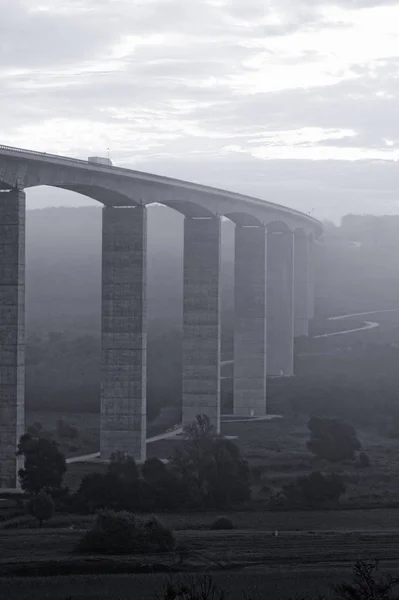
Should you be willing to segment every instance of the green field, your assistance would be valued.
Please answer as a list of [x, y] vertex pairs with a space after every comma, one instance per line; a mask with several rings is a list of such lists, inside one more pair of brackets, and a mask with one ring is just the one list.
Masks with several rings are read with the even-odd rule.
[[[396, 552], [399, 530], [390, 530], [395, 521], [395, 514], [385, 511], [357, 511], [354, 519], [353, 512], [342, 511], [337, 519], [337, 513], [309, 513], [304, 521], [302, 514], [292, 513], [276, 515], [233, 515], [237, 525], [244, 528], [226, 532], [186, 529], [176, 531], [177, 542], [187, 549], [182, 573], [173, 575], [177, 578], [211, 573], [217, 583], [227, 591], [231, 600], [243, 599], [242, 592], [256, 594], [255, 599], [282, 600], [302, 594], [326, 592], [330, 583], [348, 579], [351, 567], [357, 559], [370, 560], [379, 559], [383, 568], [398, 571]], [[46, 597], [55, 600], [100, 598], [117, 600], [152, 599], [161, 590], [167, 574], [133, 574], [140, 564], [161, 563], [177, 568], [178, 554], [126, 557], [80, 557], [73, 554], [73, 548], [82, 532], [68, 529], [20, 530], [1, 531], [0, 586], [0, 599], [11, 598], [18, 600], [41, 600]], [[190, 526], [189, 516], [180, 515], [180, 525]], [[279, 537], [273, 537], [271, 530], [280, 525]], [[165, 521], [179, 525], [177, 518], [172, 516]], [[312, 530], [294, 530], [311, 524]], [[361, 530], [366, 522], [370, 523], [368, 532]], [[210, 516], [202, 515], [203, 525], [207, 522]], [[220, 563], [228, 564], [228, 568], [221, 571]]]

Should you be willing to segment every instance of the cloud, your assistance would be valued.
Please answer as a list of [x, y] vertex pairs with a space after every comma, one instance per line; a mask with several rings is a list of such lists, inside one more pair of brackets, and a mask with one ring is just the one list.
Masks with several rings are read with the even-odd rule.
[[[342, 188], [333, 204], [336, 217], [363, 196], [371, 210], [398, 209], [391, 189], [380, 192], [388, 204], [376, 200], [378, 192], [368, 176], [370, 170], [392, 176], [393, 171], [385, 167], [399, 158], [399, 125], [397, 119], [397, 99], [399, 92], [399, 52], [396, 30], [399, 13], [399, 1], [337, 0], [333, 4], [324, 0], [162, 0], [3, 0], [2, 12], [8, 16], [0, 22], [0, 138], [3, 143], [84, 157], [110, 150], [116, 163], [192, 179], [265, 197], [264, 188], [278, 202], [287, 202], [307, 210], [314, 193], [330, 196], [337, 186], [330, 183], [329, 170], [349, 181], [358, 176], [360, 183]], [[316, 215], [322, 215], [321, 205], [312, 200]]]

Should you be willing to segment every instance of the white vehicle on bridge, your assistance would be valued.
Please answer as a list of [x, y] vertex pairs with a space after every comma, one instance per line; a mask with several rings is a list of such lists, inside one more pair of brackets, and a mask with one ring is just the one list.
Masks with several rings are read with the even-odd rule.
[[112, 166], [113, 166], [112, 162], [109, 158], [103, 157], [89, 157], [88, 160], [89, 163], [93, 163], [97, 165]]

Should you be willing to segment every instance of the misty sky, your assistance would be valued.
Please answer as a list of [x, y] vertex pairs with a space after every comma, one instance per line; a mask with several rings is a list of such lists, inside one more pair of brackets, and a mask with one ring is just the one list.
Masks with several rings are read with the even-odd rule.
[[[115, 164], [232, 189], [288, 205], [321, 218], [334, 218], [349, 212], [399, 214], [399, 32], [399, 1], [375, 0], [243, 0], [0, 0], [0, 143], [86, 158], [90, 155], [106, 155], [108, 147]], [[60, 191], [40, 188], [29, 191], [28, 207], [62, 204], [91, 204], [90, 200]]]

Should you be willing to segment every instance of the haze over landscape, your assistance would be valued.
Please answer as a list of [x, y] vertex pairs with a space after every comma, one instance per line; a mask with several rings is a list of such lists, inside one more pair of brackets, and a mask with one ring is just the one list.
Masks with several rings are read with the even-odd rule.
[[[212, 195], [143, 178], [141, 185], [98, 162], [76, 169], [69, 163], [0, 149], [0, 600], [155, 600], [247, 600], [330, 599], [394, 600], [399, 579], [380, 579], [381, 573], [399, 575], [397, 552], [399, 496], [399, 118], [399, 0], [0, 0], [0, 144], [78, 158], [110, 157], [114, 165], [240, 192], [304, 212], [305, 217], [228, 196]], [[146, 210], [113, 208], [121, 197], [131, 205], [135, 188], [170, 201], [182, 212], [155, 203]], [[20, 187], [45, 181], [96, 192], [111, 208], [82, 195], [54, 187], [26, 187], [27, 213]], [[26, 273], [22, 251], [26, 215]]]

